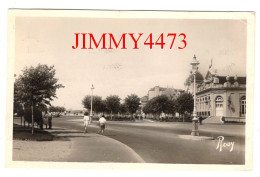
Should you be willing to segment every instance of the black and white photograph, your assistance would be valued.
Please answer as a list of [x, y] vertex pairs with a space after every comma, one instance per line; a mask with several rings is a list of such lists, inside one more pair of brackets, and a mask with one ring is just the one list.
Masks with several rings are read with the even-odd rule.
[[252, 141], [254, 81], [254, 46], [255, 14], [251, 12], [191, 12], [147, 11], [47, 10], [17, 10], [11, 9], [8, 13], [8, 67], [7, 136], [7, 163], [11, 166], [42, 162], [54, 163], [61, 162], [117, 166], [140, 165], [177, 165], [181, 164], [202, 165], [213, 165], [212, 169], [233, 168], [237, 170], [246, 170], [252, 168]]

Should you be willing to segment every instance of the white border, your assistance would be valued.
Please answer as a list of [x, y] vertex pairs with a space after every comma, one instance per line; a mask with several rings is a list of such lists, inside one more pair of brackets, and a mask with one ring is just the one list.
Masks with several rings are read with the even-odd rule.
[[72, 11], [64, 10], [9, 10], [8, 23], [8, 44], [7, 91], [7, 115], [12, 115], [13, 99], [14, 65], [15, 51], [14, 53], [15, 39], [15, 18], [19, 16], [42, 17], [73, 17], [96, 18], [118, 18], [122, 19], [127, 18], [146, 18], [153, 19], [157, 18], [162, 19], [228, 19], [247, 20], [247, 112], [246, 135], [246, 152], [245, 165], [215, 165], [171, 164], [148, 164], [114, 163], [70, 163], [64, 162], [60, 163], [46, 162], [22, 162], [12, 161], [12, 121], [7, 116], [6, 128], [6, 138], [7, 136], [6, 145], [6, 162], [7, 167], [21, 167], [25, 168], [29, 167], [36, 168], [40, 166], [43, 168], [75, 168], [106, 169], [125, 169], [168, 170], [250, 170], [252, 167], [252, 135], [253, 116], [254, 70], [254, 46], [255, 14], [247, 12], [170, 12], [166, 11], [162, 12], [156, 11], [100, 11], [91, 10], [93, 11], [76, 10]]
[[[163, 1], [150, 1], [130, 0], [126, 1], [114, 0], [110, 1], [102, 0], [88, 1], [84, 0], [62, 1], [46, 0], [42, 1], [22, 0], [17, 1], [15, 0], [4, 0], [0, 2], [0, 45], [1, 49], [0, 56], [1, 60], [0, 69], [0, 76], [1, 82], [0, 93], [1, 97], [0, 108], [0, 127], [1, 125], [0, 133], [1, 147], [0, 145], [1, 173], [5, 176], [31, 176], [36, 174], [39, 176], [56, 176], [60, 175], [67, 176], [84, 176], [88, 175], [99, 176], [108, 176], [112, 175], [121, 176], [145, 175], [154, 176], [173, 176], [172, 172], [166, 171], [154, 171], [150, 172], [144, 171], [107, 171], [103, 172], [97, 171], [85, 171], [65, 170], [61, 170], [41, 170], [41, 172], [35, 169], [2, 169], [4, 166], [5, 120], [5, 103], [6, 79], [7, 37], [7, 12], [8, 8], [31, 8], [74, 9], [110, 9], [133, 10], [190, 10], [197, 11], [201, 10], [206, 11], [255, 11], [258, 16], [259, 10], [258, 0], [246, 0], [248, 1], [241, 0], [233, 1], [219, 0], [217, 1], [193, 0], [171, 1], [173, 0]], [[259, 169], [260, 161], [260, 152], [259, 154], [260, 144], [258, 140], [257, 140], [260, 136], [259, 120], [256, 114], [260, 104], [257, 102], [257, 98], [260, 98], [258, 90], [260, 89], [259, 81], [257, 80], [260, 71], [256, 69], [255, 74], [255, 99], [255, 113], [256, 117], [254, 121], [254, 166], [253, 171], [228, 173], [224, 172], [201, 172], [197, 173], [191, 172], [175, 172], [174, 175], [189, 176], [194, 175], [207, 176], [235, 176], [239, 177], [248, 175], [253, 176], [259, 176], [260, 168]], [[255, 67], [258, 68], [260, 67], [258, 59], [259, 57], [259, 52], [255, 51], [256, 55]], [[256, 32], [256, 44], [255, 49], [259, 48], [259, 36]], [[260, 23], [259, 18], [256, 18], [256, 29], [259, 29], [259, 25]]]

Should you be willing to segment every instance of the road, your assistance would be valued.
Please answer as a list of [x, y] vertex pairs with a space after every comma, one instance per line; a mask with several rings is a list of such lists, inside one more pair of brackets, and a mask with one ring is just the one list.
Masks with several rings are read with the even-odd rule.
[[[105, 136], [121, 142], [123, 143], [133, 150], [147, 163], [172, 163], [179, 164], [177, 163], [186, 164], [245, 164], [245, 138], [244, 134], [245, 130], [245, 125], [202, 125], [199, 127], [201, 136], [210, 136], [214, 137], [214, 140], [194, 140], [182, 138], [180, 135], [190, 135], [192, 123], [184, 123], [176, 122], [172, 123], [166, 122], [154, 122], [143, 120], [145, 121], [127, 122], [116, 122], [108, 121], [108, 126], [105, 132]], [[83, 123], [82, 119], [74, 118], [53, 118], [53, 125], [64, 128], [82, 131], [83, 133]], [[97, 122], [94, 122], [89, 126], [88, 133], [96, 133], [98, 130]], [[219, 143], [218, 136], [223, 136], [224, 138], [222, 150], [216, 149]], [[231, 148], [233, 143], [233, 149]]]

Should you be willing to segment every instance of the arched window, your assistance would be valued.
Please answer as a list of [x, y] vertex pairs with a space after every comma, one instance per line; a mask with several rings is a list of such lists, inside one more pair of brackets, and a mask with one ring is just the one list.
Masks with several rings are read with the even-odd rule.
[[217, 96], [216, 98], [216, 102], [223, 102], [223, 98], [221, 96]]
[[244, 117], [246, 114], [246, 96], [242, 96], [244, 97], [241, 97], [240, 102], [240, 113], [241, 117]]

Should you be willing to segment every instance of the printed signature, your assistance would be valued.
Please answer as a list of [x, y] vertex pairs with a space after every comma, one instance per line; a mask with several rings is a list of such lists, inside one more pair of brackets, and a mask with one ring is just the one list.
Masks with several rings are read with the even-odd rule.
[[232, 152], [233, 151], [235, 142], [234, 141], [224, 142], [224, 138], [225, 140], [224, 136], [218, 136], [217, 139], [218, 139], [218, 143], [216, 149], [217, 151], [218, 149], [220, 153], [223, 149], [228, 148], [229, 148], [229, 151]]

